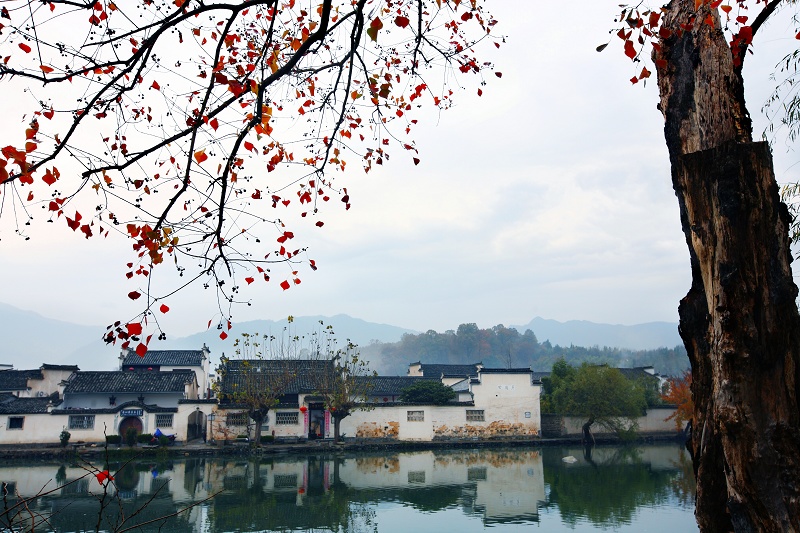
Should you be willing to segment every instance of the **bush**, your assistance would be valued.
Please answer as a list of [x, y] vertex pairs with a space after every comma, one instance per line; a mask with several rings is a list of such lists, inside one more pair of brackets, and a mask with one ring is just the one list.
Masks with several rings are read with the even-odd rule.
[[132, 428], [127, 428], [125, 435], [125, 441], [128, 446], [132, 447], [136, 444], [137, 438], [137, 434], [136, 429]]
[[120, 444], [122, 441], [122, 436], [118, 435], [107, 435], [106, 438], [106, 443], [109, 444]]
[[59, 436], [60, 442], [62, 447], [66, 447], [71, 437], [71, 433], [64, 428], [60, 434]]
[[159, 444], [161, 447], [165, 447], [169, 445], [170, 440], [169, 437], [165, 436], [166, 435], [161, 435], [158, 439]]
[[438, 381], [429, 380], [431, 381], [420, 381], [410, 386], [403, 389], [399, 401], [407, 403], [444, 405], [456, 397], [455, 391], [451, 388]]
[[260, 441], [262, 443], [270, 443], [274, 442], [275, 438], [274, 436], [270, 435], [264, 435], [266, 436], [261, 436]]
[[149, 444], [152, 440], [154, 435], [146, 433], [141, 433], [143, 434], [139, 434], [136, 438], [137, 442], [145, 444]]

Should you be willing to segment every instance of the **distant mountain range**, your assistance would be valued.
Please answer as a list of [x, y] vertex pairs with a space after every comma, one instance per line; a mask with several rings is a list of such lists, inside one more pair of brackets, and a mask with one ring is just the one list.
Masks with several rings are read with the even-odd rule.
[[533, 331], [540, 343], [547, 340], [553, 345], [569, 346], [571, 345], [589, 347], [594, 346], [624, 348], [635, 350], [650, 349], [655, 349], [663, 347], [671, 348], [683, 344], [678, 332], [678, 323], [660, 322], [653, 322], [627, 326], [596, 323], [585, 321], [572, 321], [562, 322], [536, 317], [526, 325], [520, 326], [510, 326], [522, 333], [527, 329]]
[[[85, 326], [48, 318], [0, 302], [0, 364], [11, 364], [16, 368], [38, 368], [42, 363], [57, 364], [75, 364], [84, 370], [106, 370], [117, 368], [119, 348], [105, 345], [102, 340], [105, 327]], [[290, 326], [286, 320], [260, 320], [236, 323], [231, 335], [224, 341], [219, 338], [219, 330], [213, 329], [161, 342], [153, 341], [155, 349], [183, 349], [198, 348], [205, 344], [209, 347], [215, 360], [223, 353], [233, 354], [233, 341], [239, 331], [279, 336], [288, 328], [289, 335], [306, 335], [321, 329], [320, 321], [332, 326], [339, 340], [349, 339], [362, 347], [374, 342], [390, 343], [399, 341], [403, 334], [419, 332], [390, 325], [374, 323], [341, 314], [330, 317], [316, 316], [295, 318]], [[513, 326], [521, 332], [531, 328], [541, 343], [547, 340], [553, 345], [604, 346], [637, 349], [649, 349], [675, 346], [682, 343], [677, 333], [677, 324], [658, 322], [629, 326], [600, 324], [584, 321], [558, 322], [537, 317], [524, 326]]]

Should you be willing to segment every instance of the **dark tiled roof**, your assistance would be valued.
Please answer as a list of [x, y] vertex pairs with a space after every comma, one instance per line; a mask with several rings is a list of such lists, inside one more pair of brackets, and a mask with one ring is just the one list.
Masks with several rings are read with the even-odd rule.
[[542, 379], [551, 375], [551, 372], [533, 372], [532, 374], [532, 378], [533, 382], [541, 382]]
[[632, 368], [618, 368], [619, 371], [627, 378], [631, 380], [640, 379], [642, 378], [647, 379], [657, 380], [658, 378], [654, 375], [649, 373], [644, 370], [646, 368], [653, 368], [651, 367], [636, 367]]
[[76, 365], [62, 365], [46, 364], [42, 364], [40, 368], [43, 370], [58, 370], [73, 371], [78, 371], [80, 368]]
[[138, 356], [134, 351], [128, 349], [128, 355], [124, 358], [122, 363], [123, 367], [138, 366], [203, 366], [203, 350], [148, 350], [143, 357]]
[[73, 414], [112, 414], [117, 413], [125, 409], [140, 408], [149, 413], [166, 413], [170, 412], [174, 413], [179, 410], [174, 407], [162, 407], [155, 404], [147, 404], [137, 401], [129, 401], [113, 407], [103, 408], [74, 408], [54, 410], [50, 413], [56, 415]]
[[454, 364], [427, 364], [423, 363], [421, 366], [421, 370], [424, 376], [429, 377], [434, 377], [440, 380], [442, 376], [455, 377], [477, 377], [478, 366], [481, 363], [456, 365]]
[[56, 396], [52, 397], [20, 398], [15, 397], [10, 395], [0, 395], [0, 414], [35, 414], [48, 412], [48, 405], [51, 401], [53, 405], [58, 405], [62, 402]]
[[469, 388], [470, 380], [467, 378], [463, 379], [463, 380], [453, 384], [451, 386], [452, 389], [457, 392], [469, 392]]
[[6, 370], [0, 371], [0, 391], [19, 391], [28, 389], [28, 380], [31, 379], [42, 380], [44, 377], [40, 369], [34, 370]]
[[334, 369], [332, 361], [296, 360], [230, 360], [220, 371], [222, 393], [245, 389], [251, 386], [264, 387], [274, 386], [280, 388], [282, 394], [293, 394], [314, 392], [320, 388], [320, 384], [330, 379]]
[[191, 370], [177, 370], [168, 372], [134, 372], [112, 371], [87, 371], [77, 372], [69, 381], [63, 394], [86, 393], [156, 393], [160, 392], [171, 393], [184, 392], [186, 384], [195, 381], [195, 373]]
[[409, 387], [421, 381], [439, 381], [439, 379], [434, 377], [402, 376], [370, 376], [356, 379], [371, 381], [371, 388], [369, 392], [369, 396], [379, 396], [383, 395], [392, 396], [399, 396], [405, 388]]
[[530, 368], [511, 368], [507, 369], [493, 368], [482, 368], [479, 373], [496, 374], [531, 374], [532, 372]]

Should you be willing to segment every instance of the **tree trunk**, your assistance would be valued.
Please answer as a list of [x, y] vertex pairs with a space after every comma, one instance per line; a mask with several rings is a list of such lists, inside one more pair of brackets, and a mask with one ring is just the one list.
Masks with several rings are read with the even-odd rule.
[[658, 70], [661, 110], [665, 117], [665, 136], [670, 155], [673, 185], [679, 202], [681, 222], [690, 252], [692, 287], [679, 305], [680, 329], [692, 366], [692, 392], [695, 406], [691, 446], [697, 485], [696, 517], [702, 531], [800, 531], [800, 423], [798, 411], [800, 376], [800, 322], [796, 303], [797, 289], [792, 278], [788, 232], [789, 214], [779, 197], [769, 147], [764, 143], [752, 143], [740, 69], [734, 67], [730, 49], [720, 28], [716, 9], [711, 13], [714, 25], [691, 20], [705, 21], [711, 7], [705, 5], [695, 14], [695, 0], [672, 0], [665, 11], [664, 25], [673, 35], [661, 41], [662, 52], [655, 58], [667, 61]]
[[587, 445], [595, 445], [595, 439], [591, 431], [591, 427], [596, 419], [592, 415], [582, 426], [582, 444]]

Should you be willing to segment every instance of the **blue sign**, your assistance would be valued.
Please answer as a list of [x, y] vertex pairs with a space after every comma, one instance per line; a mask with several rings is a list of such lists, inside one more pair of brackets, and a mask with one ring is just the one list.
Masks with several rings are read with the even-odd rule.
[[143, 414], [143, 409], [124, 409], [120, 411], [120, 415], [125, 417], [128, 416], [142, 416]]

